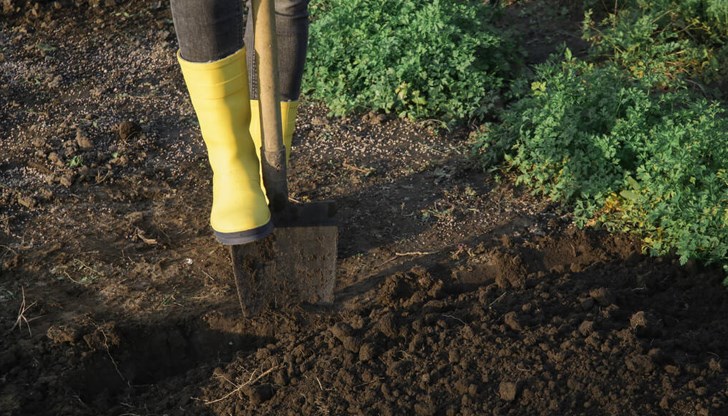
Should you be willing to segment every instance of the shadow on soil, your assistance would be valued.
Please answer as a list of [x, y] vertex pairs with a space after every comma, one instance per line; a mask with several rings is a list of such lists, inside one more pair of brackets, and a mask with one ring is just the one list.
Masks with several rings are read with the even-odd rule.
[[211, 330], [205, 323], [197, 321], [189, 322], [184, 321], [152, 326], [104, 324], [82, 338], [93, 351], [83, 362], [81, 368], [70, 373], [65, 377], [67, 384], [78, 396], [81, 401], [92, 407], [103, 409], [122, 402], [124, 397], [134, 396], [168, 379], [185, 380], [188, 372], [204, 372], [208, 377], [214, 368], [232, 361], [236, 354], [245, 354], [271, 342], [276, 342], [273, 338]]
[[[486, 195], [492, 190], [485, 175], [468, 166], [469, 161], [452, 157], [437, 162], [428, 170], [397, 178], [390, 182], [383, 183], [373, 179], [371, 184], [348, 194], [337, 195], [333, 198], [336, 202], [338, 210], [337, 216], [339, 223], [339, 259], [343, 259], [397, 242], [409, 240], [416, 236], [424, 234], [439, 222], [455, 225], [464, 218], [473, 207], [463, 200], [464, 196], [454, 191], [467, 188], [475, 195]], [[467, 230], [454, 230], [459, 233]]]

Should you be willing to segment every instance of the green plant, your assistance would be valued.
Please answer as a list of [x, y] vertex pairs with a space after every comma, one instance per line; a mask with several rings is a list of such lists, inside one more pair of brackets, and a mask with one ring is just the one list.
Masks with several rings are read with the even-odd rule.
[[375, 2], [363, 0], [314, 0], [311, 4], [312, 23], [304, 90], [313, 98], [323, 100], [334, 114], [341, 115], [363, 110], [383, 111], [414, 119], [437, 118], [448, 122], [481, 117], [493, 109], [505, 77], [513, 72], [513, 63], [517, 55], [513, 46], [507, 41], [502, 32], [492, 26], [494, 8], [477, 1], [409, 0], [384, 0]]
[[712, 20], [714, 26], [720, 31], [724, 34], [728, 34], [728, 3], [724, 0], [707, 0], [706, 11], [707, 16]]
[[71, 158], [67, 163], [67, 165], [71, 168], [79, 167], [83, 165], [83, 157], [79, 155], [76, 155]]
[[630, 177], [622, 185], [615, 218], [622, 224], [615, 224], [646, 233], [645, 241], [656, 254], [663, 254], [674, 249], [683, 263], [691, 258], [724, 262], [728, 260], [728, 122], [725, 110], [716, 103], [709, 103], [704, 100], [695, 100], [682, 106], [673, 103], [672, 110], [661, 117], [659, 122], [650, 127], [641, 155], [642, 161], [634, 171], [634, 180]]
[[595, 60], [608, 59], [627, 69], [637, 78], [643, 78], [657, 88], [668, 89], [682, 87], [686, 79], [705, 81], [714, 81], [727, 61], [722, 50], [725, 46], [725, 36], [728, 32], [728, 3], [723, 0], [689, 0], [685, 1], [665, 0], [625, 0], [614, 3], [620, 8], [613, 10], [600, 22], [592, 21], [592, 11], [586, 13], [583, 25], [583, 36], [592, 46], [590, 53]]
[[578, 225], [603, 224], [609, 229], [639, 233], [654, 254], [677, 253], [683, 262], [690, 258], [728, 264], [728, 122], [725, 111], [718, 103], [699, 98], [686, 89], [658, 91], [649, 80], [635, 76], [614, 62], [598, 65], [577, 60], [569, 56], [562, 62], [550, 62], [537, 68], [530, 92], [502, 115], [503, 123], [487, 130], [476, 141], [487, 163], [495, 159], [488, 151], [506, 151], [507, 164], [518, 171], [517, 181], [555, 200], [572, 204]]
[[[728, 33], [728, 3], [724, 0], [618, 0], [608, 11], [613, 14], [617, 14], [621, 12], [644, 14], [651, 14], [655, 16], [667, 17], [672, 22], [681, 27], [686, 32], [695, 31], [691, 34], [696, 34], [700, 31], [704, 31], [708, 34]], [[593, 3], [590, 7], [596, 7]]]

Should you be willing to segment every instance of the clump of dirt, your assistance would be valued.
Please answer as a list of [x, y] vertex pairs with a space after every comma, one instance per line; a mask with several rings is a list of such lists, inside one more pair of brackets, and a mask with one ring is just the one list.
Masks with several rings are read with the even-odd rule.
[[[174, 59], [176, 46], [166, 2], [85, 1], [27, 2], [6, 0], [0, 22], [0, 144], [0, 413], [4, 415], [191, 414], [496, 414], [500, 415], [605, 414], [725, 415], [727, 374], [722, 355], [728, 348], [728, 304], [721, 271], [690, 264], [683, 268], [673, 259], [643, 257], [638, 240], [568, 227], [570, 217], [548, 201], [537, 200], [508, 180], [483, 172], [470, 162], [466, 130], [438, 131], [428, 123], [416, 124], [375, 114], [343, 119], [331, 119], [322, 106], [302, 103], [290, 173], [291, 196], [299, 202], [334, 200], [338, 205], [339, 239], [335, 301], [329, 306], [302, 305], [269, 311], [253, 319], [242, 319], [228, 251], [214, 241], [208, 223], [211, 175], [190, 104]], [[507, 19], [556, 26], [539, 14], [544, 2], [516, 2]], [[573, 13], [552, 2], [561, 22], [573, 22]], [[574, 38], [578, 24], [566, 34], [554, 31], [552, 38]], [[554, 43], [537, 41], [534, 53]]]
[[[667, 260], [641, 257], [630, 240], [572, 231], [523, 241], [470, 254], [455, 271], [448, 261], [389, 275], [375, 290], [375, 295], [366, 306], [332, 315], [317, 315], [318, 320], [289, 334], [278, 334], [276, 342], [258, 350], [253, 357], [237, 359], [224, 368], [225, 378], [212, 379], [203, 389], [202, 403], [209, 403], [215, 414], [448, 414], [718, 414], [726, 407], [725, 373], [715, 352], [728, 348], [727, 306], [718, 271], [702, 271], [698, 280]], [[262, 401], [247, 390], [216, 401], [266, 370], [268, 375], [255, 383], [269, 392]], [[479, 274], [480, 284], [462, 285], [463, 270], [468, 270], [470, 283]], [[502, 276], [522, 276], [517, 285], [502, 283]], [[534, 247], [549, 255], [535, 259]], [[694, 314], [702, 317], [699, 321], [684, 318]]]

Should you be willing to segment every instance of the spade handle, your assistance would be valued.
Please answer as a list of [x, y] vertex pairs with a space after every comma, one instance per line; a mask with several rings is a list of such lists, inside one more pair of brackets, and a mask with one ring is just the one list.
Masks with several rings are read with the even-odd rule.
[[286, 165], [286, 151], [283, 143], [279, 84], [278, 57], [274, 8], [274, 0], [252, 0], [255, 40], [254, 51], [258, 58], [259, 92], [262, 140], [261, 157], [263, 180], [271, 210], [274, 214], [283, 210], [288, 202], [288, 191]]

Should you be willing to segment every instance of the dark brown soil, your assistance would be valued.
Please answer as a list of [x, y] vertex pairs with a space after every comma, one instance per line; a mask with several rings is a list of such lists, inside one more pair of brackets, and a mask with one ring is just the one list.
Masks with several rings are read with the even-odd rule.
[[[723, 359], [728, 350], [728, 298], [721, 271], [690, 264], [683, 268], [672, 258], [647, 258], [634, 238], [574, 229], [560, 208], [516, 188], [503, 172], [484, 173], [470, 162], [467, 131], [439, 132], [430, 126], [370, 115], [331, 120], [319, 105], [303, 103], [290, 175], [292, 195], [298, 201], [336, 200], [339, 208], [339, 249], [335, 304], [268, 311], [253, 319], [242, 320], [227, 250], [216, 243], [207, 223], [210, 200], [210, 174], [196, 122], [174, 59], [175, 41], [166, 2], [66, 1], [33, 3], [5, 0], [0, 34], [0, 415], [245, 415], [274, 414], [467, 415], [728, 415], [728, 376]], [[565, 40], [578, 52], [578, 11], [562, 1], [511, 3], [507, 24], [522, 29], [530, 63], [539, 61]]]

